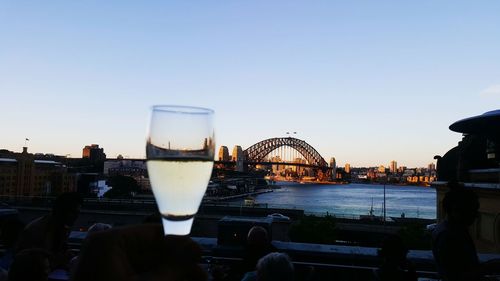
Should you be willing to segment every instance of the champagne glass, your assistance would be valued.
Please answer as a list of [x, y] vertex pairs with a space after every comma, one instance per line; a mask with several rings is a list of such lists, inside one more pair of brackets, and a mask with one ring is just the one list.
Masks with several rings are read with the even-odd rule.
[[154, 105], [152, 109], [146, 145], [147, 167], [153, 193], [157, 203], [162, 219], [165, 235], [186, 235], [190, 233], [194, 216], [197, 212], [207, 187], [212, 172], [215, 146], [213, 122], [214, 111], [210, 109], [185, 106], [163, 105]]

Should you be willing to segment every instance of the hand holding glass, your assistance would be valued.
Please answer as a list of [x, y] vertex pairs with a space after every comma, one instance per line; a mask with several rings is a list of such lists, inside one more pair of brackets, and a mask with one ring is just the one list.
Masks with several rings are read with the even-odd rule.
[[195, 107], [159, 105], [152, 107], [152, 111], [146, 147], [147, 165], [150, 182], [162, 218], [165, 235], [186, 235], [190, 232], [194, 216], [198, 210], [210, 179], [213, 165], [215, 145], [213, 122], [213, 110]]

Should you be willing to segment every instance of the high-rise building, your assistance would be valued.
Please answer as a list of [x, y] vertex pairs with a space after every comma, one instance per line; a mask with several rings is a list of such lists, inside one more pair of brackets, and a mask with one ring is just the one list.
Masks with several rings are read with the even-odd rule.
[[333, 157], [331, 157], [330, 162], [329, 164], [331, 168], [335, 168], [334, 167], [336, 168], [336, 159]]
[[[282, 168], [283, 170], [284, 165], [274, 164], [272, 166], [272, 172], [276, 174], [278, 174], [279, 173]], [[283, 162], [280, 156], [276, 155], [271, 158], [270, 161], [276, 163]]]
[[430, 163], [428, 166], [429, 171], [431, 171], [431, 172], [436, 170], [436, 165], [434, 163]]
[[94, 144], [83, 147], [82, 158], [86, 158], [94, 162], [102, 161], [106, 160], [106, 155], [103, 148], [99, 148], [99, 145], [95, 144]]
[[332, 179], [336, 180], [336, 172], [337, 174], [336, 169], [337, 171], [336, 164], [336, 159], [333, 157], [331, 157], [330, 162], [330, 166], [332, 170]]
[[390, 162], [390, 172], [392, 173], [396, 173], [398, 171], [397, 168], [397, 162], [393, 160], [393, 161]]
[[345, 165], [344, 171], [345, 169], [345, 173], [350, 173], [350, 165], [351, 164], [347, 163]]

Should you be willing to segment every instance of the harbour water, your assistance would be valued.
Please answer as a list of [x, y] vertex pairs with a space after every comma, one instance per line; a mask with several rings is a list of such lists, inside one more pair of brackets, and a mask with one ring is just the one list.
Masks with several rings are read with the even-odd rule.
[[[256, 197], [256, 202], [266, 204], [270, 207], [303, 209], [306, 213], [323, 215], [327, 213], [348, 217], [356, 217], [360, 215], [368, 215], [373, 204], [373, 215], [378, 216], [383, 215], [383, 185], [359, 184], [332, 185], [322, 184], [300, 184], [292, 182], [280, 182], [276, 184], [282, 188], [274, 190], [274, 192], [262, 194]], [[436, 217], [436, 192], [434, 188], [415, 186], [404, 186], [386, 185], [386, 215], [389, 217], [400, 217], [404, 213], [405, 217], [435, 219]]]

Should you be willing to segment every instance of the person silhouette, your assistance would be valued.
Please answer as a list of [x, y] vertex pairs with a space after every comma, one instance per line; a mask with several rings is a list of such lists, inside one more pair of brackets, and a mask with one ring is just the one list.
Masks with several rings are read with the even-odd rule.
[[50, 266], [49, 259], [50, 261], [50, 254], [46, 251], [42, 249], [32, 248], [34, 249], [27, 249], [23, 250], [16, 254], [13, 261], [8, 274], [8, 281], [45, 281], [49, 280]]
[[378, 253], [383, 261], [381, 266], [373, 272], [374, 276], [374, 280], [379, 281], [417, 281], [417, 276], [413, 264], [407, 260], [407, 256], [408, 250], [400, 236], [396, 235], [390, 235], [384, 240], [381, 248]]
[[271, 243], [268, 232], [264, 227], [260, 226], [253, 226], [249, 231], [247, 235], [247, 239], [246, 243], [245, 252], [243, 260], [243, 270], [246, 272], [255, 270], [258, 260], [268, 254], [272, 252], [276, 251], [276, 249]]
[[471, 281], [480, 279], [480, 266], [476, 248], [470, 235], [468, 229], [474, 222], [477, 216], [480, 205], [476, 194], [471, 190], [464, 187], [456, 182], [449, 182], [448, 186], [450, 190], [446, 193], [442, 202], [442, 206], [446, 216], [445, 220], [436, 227], [432, 234], [432, 250], [437, 266], [438, 272], [444, 280], [466, 280]]
[[256, 268], [256, 281], [294, 281], [294, 267], [288, 255], [282, 253], [274, 252], [263, 256], [258, 262]]
[[247, 237], [242, 257], [242, 262], [226, 270], [222, 267], [215, 267], [213, 279], [215, 280], [234, 281], [239, 281], [250, 276], [255, 279], [256, 275], [256, 265], [259, 260], [266, 255], [277, 250], [272, 244], [267, 229], [261, 226], [252, 226], [247, 233]]
[[[87, 237], [88, 237], [93, 233], [95, 233], [101, 231], [105, 231], [110, 229], [113, 227], [109, 224], [101, 223], [95, 223], [87, 229]], [[77, 266], [78, 263], [80, 258], [80, 255], [73, 257], [69, 263], [69, 272], [73, 272]], [[81, 244], [85, 244], [85, 240], [86, 238], [85, 237], [83, 243]]]
[[75, 255], [68, 250], [67, 240], [71, 232], [71, 228], [79, 215], [81, 206], [83, 201], [81, 197], [78, 193], [71, 192], [69, 193], [63, 193], [57, 197], [53, 205], [51, 213], [36, 219], [29, 223], [22, 232], [19, 239], [16, 251], [19, 252], [25, 249], [38, 248], [46, 250], [51, 256], [51, 266], [53, 270], [58, 268], [66, 269], [70, 260]]
[[162, 224], [143, 224], [109, 229], [105, 231], [99, 231], [89, 234], [82, 246], [80, 258], [70, 280], [77, 281], [96, 280], [94, 281], [120, 280], [124, 281], [131, 280], [159, 280], [182, 281], [207, 281], [207, 274], [200, 266], [202, 250], [200, 246], [187, 236], [164, 235]]
[[271, 243], [268, 232], [264, 227], [260, 226], [253, 226], [248, 232], [244, 255], [242, 263], [242, 267], [241, 271], [245, 273], [244, 274], [242, 280], [255, 280], [256, 276], [256, 267], [259, 260], [268, 254], [277, 250]]
[[3, 244], [5, 248], [4, 254], [0, 259], [0, 269], [3, 270], [8, 271], [13, 260], [14, 256], [16, 245], [20, 235], [24, 229], [25, 225], [20, 219], [16, 217], [17, 218], [12, 218], [6, 219], [1, 225], [0, 232], [0, 240]]

